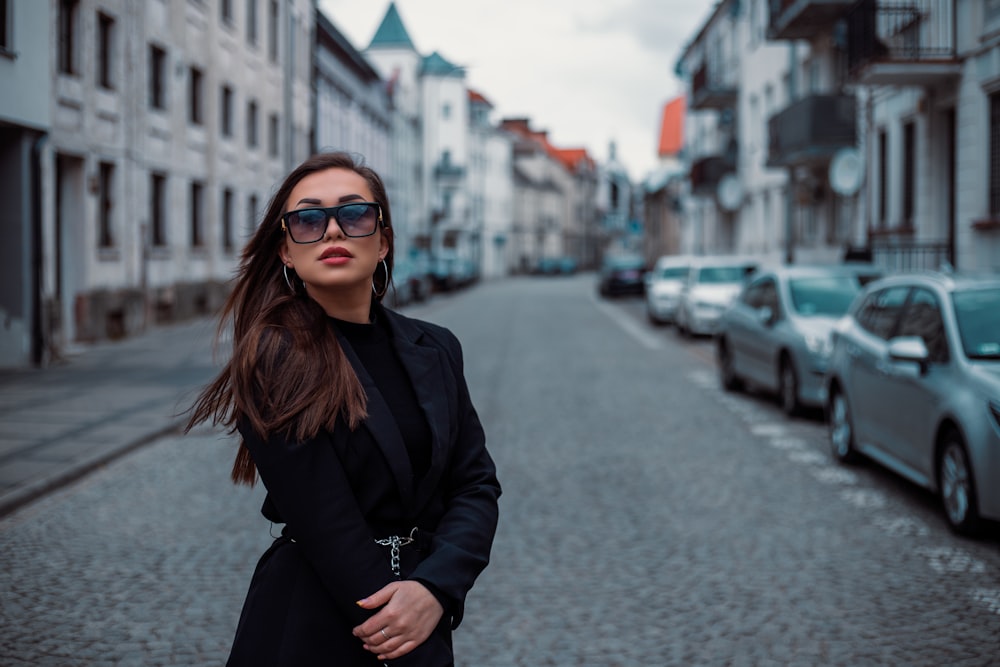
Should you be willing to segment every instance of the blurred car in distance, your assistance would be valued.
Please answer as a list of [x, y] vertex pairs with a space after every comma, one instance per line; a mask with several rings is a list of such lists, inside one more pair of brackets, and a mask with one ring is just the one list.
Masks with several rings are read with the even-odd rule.
[[803, 407], [820, 408], [826, 403], [824, 378], [831, 349], [830, 338], [832, 330], [864, 285], [881, 276], [882, 270], [870, 264], [841, 264], [825, 266], [790, 265], [758, 270], [720, 319], [716, 336], [716, 353], [721, 383], [726, 390], [738, 390], [744, 383], [777, 395], [782, 408], [789, 415], [796, 415]]
[[682, 288], [673, 323], [683, 336], [714, 335], [720, 317], [740, 292], [749, 276], [757, 269], [758, 262], [754, 259], [731, 256], [698, 256], [693, 259]]
[[603, 261], [599, 274], [598, 291], [602, 297], [611, 297], [623, 295], [642, 295], [645, 287], [644, 279], [645, 267], [645, 261], [641, 256], [626, 254], [607, 255]]
[[1000, 520], [1000, 275], [981, 277], [942, 273], [922, 272], [888, 276], [870, 284], [860, 293], [833, 332], [833, 349], [827, 374], [827, 417], [832, 455], [841, 462], [855, 461], [860, 454], [938, 495], [949, 525], [958, 532], [973, 533], [982, 525], [981, 519]]
[[429, 271], [429, 264], [420, 262], [415, 258], [395, 260], [393, 268], [393, 283], [395, 287], [405, 298], [405, 303], [425, 300], [432, 294], [433, 284]]
[[413, 270], [412, 265], [402, 261], [393, 262], [393, 271], [392, 282], [384, 296], [383, 300], [385, 304], [393, 308], [400, 308], [410, 303], [415, 300], [413, 284], [411, 278]]
[[557, 256], [553, 257], [544, 257], [540, 258], [532, 269], [531, 273], [538, 275], [571, 275], [575, 273], [577, 269], [577, 265], [576, 260], [568, 256]]
[[685, 255], [660, 256], [652, 269], [645, 275], [645, 291], [647, 319], [654, 325], [673, 323], [684, 281], [693, 258]]

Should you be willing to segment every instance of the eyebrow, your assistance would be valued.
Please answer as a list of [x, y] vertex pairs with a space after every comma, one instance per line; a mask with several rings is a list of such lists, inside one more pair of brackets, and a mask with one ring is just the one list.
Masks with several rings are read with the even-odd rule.
[[[350, 195], [345, 195], [339, 198], [338, 202], [343, 203], [358, 200], [364, 201], [364, 198], [358, 194], [348, 194]], [[305, 204], [315, 206], [319, 206], [322, 204], [321, 200], [313, 198], [303, 198], [295, 205], [298, 206]]]

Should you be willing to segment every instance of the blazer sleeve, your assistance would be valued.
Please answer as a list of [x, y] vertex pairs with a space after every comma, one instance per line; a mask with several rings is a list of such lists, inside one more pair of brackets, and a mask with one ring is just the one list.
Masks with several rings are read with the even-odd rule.
[[301, 547], [306, 557], [319, 575], [339, 611], [356, 626], [375, 613], [356, 606], [356, 602], [394, 580], [386, 559], [375, 542], [353, 494], [344, 469], [328, 435], [324, 433], [302, 443], [275, 434], [263, 440], [246, 421], [241, 421], [238, 426], [272, 502], [284, 520], [290, 535]]
[[434, 532], [429, 555], [419, 564], [409, 578], [425, 582], [452, 602], [448, 610], [452, 615], [452, 627], [458, 627], [463, 615], [465, 598], [478, 576], [487, 565], [498, 521], [498, 499], [501, 493], [495, 465], [486, 448], [484, 430], [471, 399], [464, 375], [462, 349], [456, 337], [448, 332], [446, 354], [457, 387], [457, 428], [453, 431], [448, 464], [442, 479], [444, 512]]

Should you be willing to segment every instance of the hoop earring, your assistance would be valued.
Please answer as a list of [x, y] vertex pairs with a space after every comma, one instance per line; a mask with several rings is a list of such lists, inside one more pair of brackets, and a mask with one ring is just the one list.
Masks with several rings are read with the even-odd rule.
[[282, 269], [285, 281], [288, 286], [293, 293], [295, 293], [294, 285], [289, 276], [287, 269], [287, 265], [283, 264]]
[[[385, 274], [385, 283], [380, 293], [376, 287], [374, 277], [374, 273], [372, 279], [372, 290], [374, 294], [377, 298], [381, 298], [384, 295], [388, 288], [389, 275], [389, 271], [386, 263], [384, 259], [380, 260], [380, 262], [383, 267]], [[377, 272], [377, 266], [376, 269]]]

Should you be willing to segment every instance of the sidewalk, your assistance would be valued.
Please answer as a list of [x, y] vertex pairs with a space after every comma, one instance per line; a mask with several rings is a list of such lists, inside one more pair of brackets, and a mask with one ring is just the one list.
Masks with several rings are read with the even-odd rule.
[[183, 415], [201, 389], [221, 368], [212, 355], [216, 319], [208, 318], [154, 328], [140, 336], [117, 342], [105, 342], [76, 349], [65, 362], [42, 369], [0, 370], [0, 517], [47, 493], [69, 483], [121, 455], [170, 432], [180, 431], [185, 421]]

